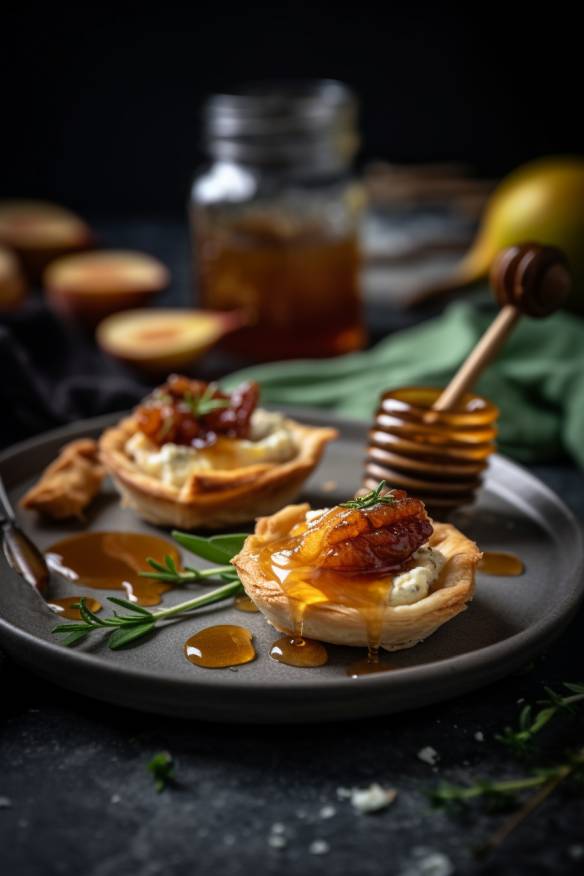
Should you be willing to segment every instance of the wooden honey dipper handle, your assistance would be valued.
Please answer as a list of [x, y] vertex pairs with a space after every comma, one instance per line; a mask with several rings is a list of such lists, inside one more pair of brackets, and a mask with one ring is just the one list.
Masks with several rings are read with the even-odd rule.
[[432, 407], [433, 411], [444, 411], [456, 408], [464, 395], [471, 390], [481, 372], [495, 357], [522, 314], [537, 318], [546, 317], [561, 306], [570, 291], [571, 279], [566, 259], [561, 251], [555, 248], [532, 243], [512, 246], [500, 252], [493, 262], [490, 278], [495, 297], [502, 309]]

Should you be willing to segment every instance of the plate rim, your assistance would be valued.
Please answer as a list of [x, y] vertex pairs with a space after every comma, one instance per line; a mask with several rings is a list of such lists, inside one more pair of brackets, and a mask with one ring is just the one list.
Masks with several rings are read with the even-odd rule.
[[[577, 518], [557, 494], [523, 466], [495, 453], [491, 459], [498, 469], [516, 472], [555, 506], [569, 526], [578, 554], [578, 562], [573, 566], [569, 577], [570, 591], [559, 604], [553, 604], [551, 611], [530, 626], [502, 640], [469, 652], [409, 667], [401, 667], [389, 673], [360, 677], [359, 688], [373, 692], [380, 692], [421, 680], [429, 682], [455, 667], [461, 677], [479, 671], [486, 662], [492, 667], [509, 662], [522, 650], [537, 651], [540, 643], [549, 644], [573, 617], [584, 596], [584, 553], [582, 532]], [[299, 680], [291, 686], [284, 683], [270, 684], [262, 680], [246, 679], [245, 685], [235, 679], [222, 682], [219, 687], [212, 677], [198, 676], [188, 679], [117, 664], [100, 656], [69, 649], [58, 643], [44, 640], [0, 617], [1, 636], [23, 641], [35, 650], [46, 651], [59, 662], [74, 661], [94, 673], [152, 684], [193, 690], [197, 688], [229, 694], [240, 694], [246, 690], [261, 690], [273, 695], [280, 694], [287, 688], [300, 696], [309, 692], [340, 694], [346, 691], [355, 681], [345, 676], [319, 683], [315, 679]], [[100, 430], [116, 422], [126, 411], [119, 411], [69, 423], [12, 445], [0, 453], [0, 470], [15, 456], [32, 451], [50, 441], [68, 440], [81, 433]], [[286, 406], [281, 408], [291, 415], [320, 424], [324, 421], [343, 430], [359, 431], [368, 429], [370, 423], [360, 419], [341, 416], [326, 410]]]

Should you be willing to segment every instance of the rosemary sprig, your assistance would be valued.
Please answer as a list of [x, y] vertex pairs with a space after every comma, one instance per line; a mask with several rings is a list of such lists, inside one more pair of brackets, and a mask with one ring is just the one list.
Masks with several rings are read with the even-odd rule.
[[378, 504], [393, 505], [396, 500], [392, 490], [384, 495], [380, 495], [386, 486], [386, 481], [382, 480], [375, 489], [361, 497], [352, 499], [340, 504], [340, 507], [347, 508], [354, 510], [364, 510], [372, 507]]
[[171, 754], [165, 750], [154, 755], [147, 765], [147, 768], [153, 777], [156, 790], [159, 794], [169, 785], [176, 781], [174, 761]]
[[211, 562], [219, 564], [209, 569], [200, 570], [189, 567], [179, 570], [172, 556], [166, 555], [162, 564], [148, 556], [147, 562], [153, 570], [152, 572], [140, 572], [139, 576], [159, 580], [178, 585], [191, 582], [203, 581], [210, 577], [217, 577], [227, 581], [237, 580], [237, 572], [230, 563], [231, 558], [240, 551], [247, 536], [246, 532], [214, 536], [207, 538], [177, 531], [173, 531], [172, 536], [179, 544], [193, 554]]
[[532, 705], [527, 705], [520, 711], [517, 730], [507, 726], [502, 733], [496, 736], [496, 739], [519, 754], [526, 754], [533, 750], [535, 737], [549, 722], [561, 713], [573, 711], [575, 705], [584, 701], [584, 683], [565, 683], [563, 685], [570, 695], [562, 695], [549, 688], [544, 688], [548, 697], [538, 702], [542, 708], [534, 712]]
[[239, 579], [234, 579], [209, 592], [165, 609], [152, 612], [132, 602], [114, 597], [108, 597], [109, 601], [134, 613], [130, 615], [114, 612], [113, 616], [101, 618], [92, 612], [87, 606], [85, 597], [81, 597], [79, 605], [82, 621], [57, 625], [51, 632], [64, 636], [62, 643], [70, 647], [85, 639], [89, 635], [100, 630], [107, 632], [109, 648], [113, 650], [118, 650], [153, 632], [158, 622], [173, 617], [189, 613], [201, 607], [222, 601], [244, 591]]
[[152, 633], [158, 622], [179, 615], [189, 613], [203, 606], [224, 600], [244, 591], [236, 571], [229, 561], [241, 548], [247, 537], [245, 533], [223, 535], [206, 538], [176, 531], [172, 535], [176, 541], [194, 554], [218, 565], [202, 570], [187, 568], [179, 570], [172, 556], [166, 554], [163, 564], [152, 558], [146, 560], [154, 571], [140, 573], [143, 577], [153, 578], [175, 584], [204, 581], [208, 578], [219, 578], [225, 582], [221, 587], [171, 607], [153, 612], [133, 602], [115, 597], [107, 597], [110, 602], [125, 609], [129, 614], [120, 614], [114, 610], [113, 616], [101, 618], [88, 608], [85, 596], [78, 602], [82, 621], [57, 625], [52, 632], [63, 636], [63, 645], [72, 646], [86, 639], [88, 635], [100, 630], [107, 630], [109, 648], [118, 650]]

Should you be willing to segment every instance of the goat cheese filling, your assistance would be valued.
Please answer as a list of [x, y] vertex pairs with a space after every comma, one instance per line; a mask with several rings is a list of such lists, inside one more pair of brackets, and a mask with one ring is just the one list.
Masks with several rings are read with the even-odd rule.
[[226, 470], [263, 463], [283, 463], [293, 458], [299, 452], [294, 437], [282, 414], [266, 411], [260, 408], [252, 413], [250, 439], [238, 439], [219, 436], [216, 443], [208, 447], [196, 448], [170, 443], [158, 447], [142, 432], [136, 432], [125, 444], [125, 452], [140, 470], [168, 485], [181, 488], [193, 473], [216, 470]]

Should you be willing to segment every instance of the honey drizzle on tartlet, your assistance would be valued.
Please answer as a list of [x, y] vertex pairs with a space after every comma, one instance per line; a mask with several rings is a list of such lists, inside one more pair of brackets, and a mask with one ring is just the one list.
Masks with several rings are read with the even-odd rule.
[[[261, 549], [260, 562], [264, 575], [277, 582], [288, 599], [292, 627], [289, 638], [277, 640], [270, 655], [280, 662], [288, 662], [292, 665], [323, 665], [323, 661], [312, 663], [292, 661], [304, 659], [299, 655], [309, 641], [303, 638], [304, 619], [312, 606], [325, 603], [341, 605], [356, 610], [362, 618], [366, 629], [368, 644], [368, 657], [364, 664], [382, 666], [379, 662], [379, 650], [385, 612], [393, 584], [393, 574], [343, 574], [334, 570], [309, 567], [296, 563], [293, 553], [299, 538], [306, 530], [307, 524], [303, 523], [295, 526], [290, 535], [270, 543]], [[351, 675], [367, 673], [355, 670]]]

